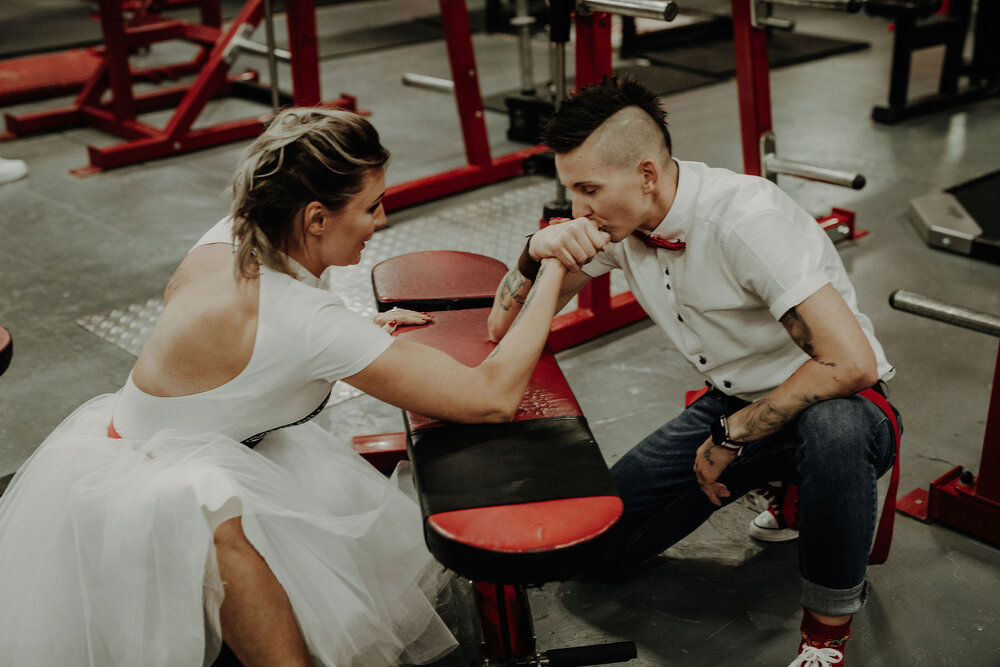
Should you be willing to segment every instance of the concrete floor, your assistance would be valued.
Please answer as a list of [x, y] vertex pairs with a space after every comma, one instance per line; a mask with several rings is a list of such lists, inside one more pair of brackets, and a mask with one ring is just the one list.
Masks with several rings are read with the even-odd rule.
[[[861, 172], [869, 179], [863, 191], [851, 191], [784, 177], [781, 183], [808, 211], [824, 215], [833, 205], [854, 209], [869, 236], [840, 247], [845, 263], [897, 373], [891, 394], [904, 419], [901, 492], [924, 486], [957, 464], [977, 470], [998, 340], [890, 309], [886, 297], [900, 287], [987, 312], [1000, 313], [1000, 267], [925, 247], [905, 215], [910, 198], [1000, 168], [1000, 98], [886, 127], [871, 122], [870, 109], [886, 100], [892, 38], [881, 19], [784, 8], [779, 14], [798, 19], [799, 31], [870, 41], [871, 49], [773, 71], [771, 79], [774, 124], [783, 156]], [[114, 139], [92, 129], [74, 129], [0, 144], [0, 155], [29, 161], [29, 178], [0, 188], [0, 323], [14, 332], [14, 363], [0, 381], [0, 474], [14, 471], [58, 422], [89, 397], [119, 388], [135, 358], [78, 326], [77, 319], [156, 298], [187, 248], [228, 209], [226, 188], [243, 142], [78, 179], [67, 172], [86, 163], [86, 143], [113, 144]], [[623, 584], [576, 581], [550, 584], [531, 594], [540, 649], [632, 638], [640, 650], [634, 665], [787, 665], [797, 644], [798, 587], [795, 544], [760, 548], [742, 533], [751, 509], [741, 504], [719, 514], [710, 524], [664, 556], [661, 563]], [[951, 530], [899, 517], [890, 562], [869, 571], [872, 589], [868, 605], [855, 620], [849, 651], [852, 665], [1000, 666], [1000, 549]], [[680, 409], [684, 390], [701, 383], [656, 329], [641, 323], [559, 354], [559, 359], [609, 463]], [[399, 85], [402, 69], [438, 76], [449, 75], [442, 41], [321, 62], [325, 95], [356, 94], [394, 154], [388, 178], [392, 184], [462, 165], [465, 161], [452, 98]], [[740, 170], [742, 166], [734, 80], [667, 97], [676, 156]], [[375, 0], [320, 9], [320, 33], [434, 11], [431, 0]], [[362, 396], [333, 405], [322, 418], [343, 437], [400, 428], [396, 411]], [[515, 43], [511, 37], [477, 35], [474, 39], [484, 94], [516, 87]], [[525, 185], [520, 179], [389, 215], [392, 228]], [[200, 123], [264, 112], [256, 105], [231, 100], [213, 103]], [[506, 117], [488, 113], [494, 155], [523, 147], [505, 141]], [[939, 53], [931, 51], [916, 59], [915, 90], [931, 85]], [[4, 108], [18, 113], [66, 104], [66, 98]], [[535, 47], [538, 77], [545, 71], [545, 45]], [[467, 654], [455, 654], [440, 665], [464, 665]], [[508, 224], [503, 219], [481, 220], [485, 228]]]

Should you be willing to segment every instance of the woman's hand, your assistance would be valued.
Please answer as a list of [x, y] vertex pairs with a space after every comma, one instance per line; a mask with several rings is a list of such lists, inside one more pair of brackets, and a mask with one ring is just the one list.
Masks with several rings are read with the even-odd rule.
[[393, 333], [399, 326], [410, 325], [420, 325], [427, 324], [433, 321], [433, 317], [425, 313], [394, 307], [388, 311], [376, 314], [373, 321], [389, 333]]

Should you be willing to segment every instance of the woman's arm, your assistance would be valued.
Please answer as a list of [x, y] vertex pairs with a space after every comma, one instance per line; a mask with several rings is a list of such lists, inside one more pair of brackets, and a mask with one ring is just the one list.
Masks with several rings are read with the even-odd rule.
[[599, 230], [595, 223], [586, 218], [578, 218], [573, 220], [559, 219], [530, 236], [516, 268], [507, 273], [498, 288], [488, 322], [490, 340], [497, 342], [506, 334], [510, 325], [516, 318], [532, 285], [532, 278], [521, 271], [522, 262], [529, 273], [532, 264], [546, 258], [556, 258], [568, 272], [564, 279], [556, 309], [557, 314], [591, 279], [579, 269], [604, 248], [609, 239], [609, 234]]
[[[506, 334], [520, 312], [533, 283], [522, 275], [518, 269], [514, 268], [506, 274], [497, 291], [492, 309], [488, 319], [488, 328], [490, 340], [498, 343]], [[589, 275], [580, 271], [565, 274], [559, 292], [555, 312], [560, 312], [566, 305], [591, 279]]]
[[469, 423], [510, 421], [516, 411], [547, 338], [565, 270], [556, 259], [544, 260], [532, 288], [503, 340], [485, 360], [476, 367], [468, 367], [439, 350], [404, 340], [397, 340], [370, 365], [344, 381], [368, 394], [406, 410], [449, 421]]

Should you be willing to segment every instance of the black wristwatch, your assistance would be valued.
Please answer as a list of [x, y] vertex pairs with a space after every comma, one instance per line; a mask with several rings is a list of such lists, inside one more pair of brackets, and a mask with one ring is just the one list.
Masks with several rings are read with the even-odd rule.
[[711, 424], [711, 438], [714, 445], [724, 448], [735, 453], [737, 456], [741, 455], [744, 444], [733, 441], [730, 437], [727, 422], [727, 418], [724, 414], [716, 421]]

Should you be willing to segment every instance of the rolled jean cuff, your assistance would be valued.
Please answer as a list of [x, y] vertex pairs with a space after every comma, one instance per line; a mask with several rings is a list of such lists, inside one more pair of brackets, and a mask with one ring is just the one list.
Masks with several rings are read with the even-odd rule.
[[803, 606], [813, 611], [826, 616], [842, 616], [854, 614], [862, 608], [866, 601], [868, 585], [866, 581], [850, 589], [832, 589], [810, 582], [803, 578], [801, 601]]

